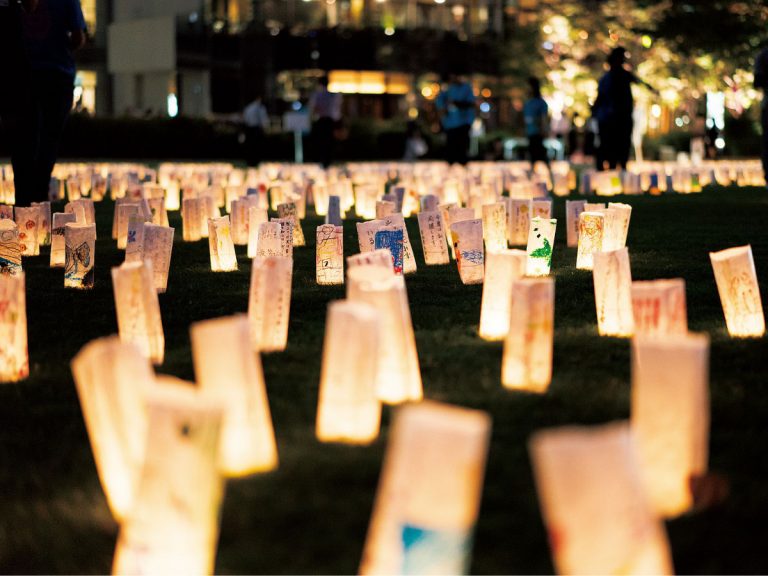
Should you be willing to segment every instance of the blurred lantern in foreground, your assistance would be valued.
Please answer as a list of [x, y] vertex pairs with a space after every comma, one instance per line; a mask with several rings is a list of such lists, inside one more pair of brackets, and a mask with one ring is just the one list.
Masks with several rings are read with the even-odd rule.
[[632, 284], [628, 249], [625, 247], [617, 250], [598, 252], [593, 255], [593, 278], [598, 331], [601, 336], [627, 337], [632, 335], [634, 330], [631, 286]]
[[580, 214], [579, 219], [579, 231], [577, 261], [576, 265], [577, 269], [588, 270], [592, 270], [593, 264], [593, 254], [602, 251], [603, 247], [604, 223], [605, 217], [602, 212], [593, 212], [585, 211]]
[[586, 202], [582, 200], [566, 200], [566, 217], [567, 239], [567, 247], [578, 247], [579, 229], [579, 222], [580, 214], [585, 211], [585, 206]]
[[347, 301], [336, 301], [329, 304], [326, 322], [316, 427], [316, 433], [319, 441], [358, 444], [366, 444], [375, 440], [379, 433], [381, 406], [376, 394], [377, 363], [379, 356], [379, 314], [375, 308], [364, 303]]
[[527, 255], [525, 251], [513, 249], [508, 249], [496, 252], [488, 252], [486, 260], [479, 329], [479, 336], [486, 340], [501, 340], [507, 335], [509, 328], [512, 282], [525, 276], [525, 271]]
[[530, 222], [532, 211], [532, 201], [528, 199], [509, 199], [508, 228], [509, 244], [513, 246], [522, 246], [526, 244], [528, 237], [530, 226]]
[[711, 260], [729, 334], [735, 337], [761, 337], [765, 332], [765, 324], [759, 288], [752, 253], [751, 246], [747, 245], [710, 253]]
[[552, 368], [554, 325], [554, 280], [550, 278], [523, 278], [512, 282], [509, 329], [504, 342], [501, 376], [504, 387], [511, 389], [532, 392], [546, 392], [551, 380]]
[[388, 249], [379, 249], [357, 254], [347, 257], [347, 267], [350, 269], [360, 266], [376, 266], [381, 267], [389, 271], [394, 275], [391, 253]]
[[316, 233], [316, 282], [320, 285], [327, 285], [344, 284], [343, 238], [343, 228], [328, 224], [317, 226]]
[[208, 220], [208, 234], [211, 266], [211, 270], [215, 272], [220, 271], [233, 271], [238, 269], [238, 267], [234, 245], [232, 240], [229, 216], [225, 216], [220, 218], [213, 218]]
[[119, 332], [121, 341], [136, 345], [142, 353], [156, 365], [163, 364], [165, 343], [158, 298], [154, 284], [151, 260], [125, 263], [119, 267], [112, 268], [113, 287]]
[[684, 334], [688, 331], [686, 307], [685, 282], [682, 278], [676, 279], [632, 282], [632, 297], [634, 332], [635, 336], [656, 336], [674, 334]]
[[484, 270], [484, 249], [483, 242], [482, 221], [478, 219], [456, 222], [450, 226], [459, 274], [463, 284], [478, 284], [483, 282]]
[[271, 352], [284, 350], [287, 344], [288, 326], [291, 298], [292, 270], [293, 260], [280, 256], [271, 256], [266, 258], [258, 257], [252, 260], [248, 310], [252, 348], [256, 351]]
[[667, 517], [674, 517], [690, 509], [693, 502], [690, 486], [691, 479], [704, 474], [707, 468], [709, 424], [708, 368], [709, 360], [709, 339], [705, 334], [689, 334], [655, 337], [635, 337], [632, 343], [632, 426], [643, 477], [650, 500], [657, 513]]
[[27, 339], [27, 323], [25, 297], [25, 275], [22, 270], [14, 274], [0, 274], [0, 382], [15, 382], [27, 378], [29, 374], [29, 369]]
[[211, 404], [210, 399], [201, 394], [190, 384], [175, 383], [161, 386], [148, 400], [148, 437], [145, 460], [133, 505], [121, 526], [114, 558], [113, 573], [117, 575], [148, 574], [213, 574], [223, 485], [216, 463], [222, 416], [221, 408]]
[[135, 485], [143, 465], [146, 442], [146, 420], [145, 397], [154, 382], [154, 375], [149, 361], [134, 345], [121, 342], [116, 335], [91, 341], [82, 348], [70, 364], [100, 480], [111, 511], [116, 520], [121, 521], [132, 507], [135, 491]]
[[431, 212], [420, 212], [417, 216], [419, 224], [420, 233], [424, 255], [425, 264], [430, 265], [437, 265], [448, 264], [450, 260], [448, 253], [442, 217], [440, 212], [435, 211]]
[[216, 399], [224, 409], [219, 456], [220, 469], [225, 476], [235, 477], [272, 470], [277, 466], [277, 452], [260, 357], [251, 350], [248, 321], [243, 314], [193, 323], [190, 329], [194, 364], [197, 383], [205, 394]]
[[39, 255], [38, 233], [41, 217], [41, 209], [37, 206], [28, 208], [16, 207], [14, 210], [14, 216], [19, 232], [19, 239], [22, 256], [34, 256]]
[[557, 220], [555, 219], [545, 219], [537, 216], [531, 219], [527, 248], [527, 256], [526, 275], [531, 276], [546, 276], [550, 274], [552, 255], [553, 251]]
[[68, 288], [89, 289], [93, 288], [94, 278], [96, 228], [94, 224], [67, 223], [65, 227], [65, 251], [64, 286]]
[[266, 209], [255, 206], [250, 206], [248, 209], [248, 257], [253, 258], [257, 256], [259, 236], [259, 233], [261, 225], [268, 222], [268, 214]]
[[395, 274], [402, 275], [404, 270], [404, 250], [403, 229], [396, 227], [382, 227], [376, 231], [374, 242], [375, 249], [380, 250], [385, 249], [389, 251], [391, 257], [393, 270]]
[[507, 249], [507, 224], [506, 205], [503, 201], [491, 204], [483, 205], [482, 210], [483, 231], [486, 251], [497, 251]]
[[672, 574], [672, 568], [669, 547], [662, 522], [655, 515], [645, 493], [630, 429], [626, 423], [615, 423], [597, 427], [567, 427], [537, 432], [529, 445], [544, 524], [547, 528], [557, 573], [564, 574]]
[[348, 300], [369, 304], [379, 311], [381, 320], [380, 327], [377, 385], [377, 394], [380, 400], [386, 403], [395, 404], [411, 400], [420, 400], [423, 394], [419, 363], [405, 285], [403, 276], [394, 276], [391, 271], [375, 266], [361, 266], [348, 270]]
[[472, 536], [479, 509], [491, 424], [487, 413], [431, 402], [408, 405], [397, 410], [390, 436], [360, 568], [360, 574], [396, 574], [413, 575], [436, 574], [465, 574], [469, 567]]
[[22, 272], [22, 261], [21, 250], [18, 227], [12, 220], [4, 219], [0, 219], [0, 275], [14, 275]]
[[281, 225], [277, 222], [262, 222], [259, 226], [254, 257], [282, 257], [283, 253], [281, 238]]

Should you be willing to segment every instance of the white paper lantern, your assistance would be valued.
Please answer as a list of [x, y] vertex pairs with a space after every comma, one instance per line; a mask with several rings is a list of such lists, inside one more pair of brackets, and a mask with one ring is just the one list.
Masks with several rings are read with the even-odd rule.
[[652, 336], [678, 334], [685, 334], [688, 330], [684, 278], [676, 279], [632, 282], [632, 300], [635, 335]]
[[501, 251], [488, 253], [486, 258], [479, 330], [479, 336], [486, 340], [501, 340], [507, 335], [509, 328], [512, 284], [515, 280], [522, 278], [525, 274], [527, 254], [524, 250], [508, 249]]
[[65, 228], [65, 251], [64, 284], [65, 288], [89, 289], [93, 288], [94, 280], [95, 252], [96, 229], [94, 224], [66, 223]]
[[457, 222], [451, 225], [451, 230], [459, 274], [463, 284], [477, 284], [483, 282], [484, 266], [484, 251], [481, 220], [476, 219]]
[[208, 233], [211, 268], [213, 272], [233, 271], [238, 269], [237, 260], [233, 241], [232, 240], [229, 216], [225, 216], [220, 218], [211, 218], [208, 222]]
[[292, 260], [281, 256], [257, 257], [252, 260], [248, 310], [252, 346], [255, 351], [270, 352], [285, 350], [287, 343], [289, 315], [291, 302]]
[[634, 333], [632, 294], [632, 281], [628, 250], [626, 247], [617, 250], [598, 252], [593, 255], [593, 277], [597, 319], [598, 331], [601, 336], [627, 337]]
[[760, 294], [752, 253], [751, 246], [747, 245], [709, 253], [724, 313], [729, 334], [734, 337], [761, 337], [765, 332], [765, 323]]
[[536, 216], [531, 221], [527, 247], [527, 254], [526, 275], [531, 276], [546, 276], [550, 273], [557, 221], [556, 219], [546, 219]]
[[445, 234], [441, 213], [436, 211], [428, 212], [423, 211], [418, 214], [418, 218], [420, 233], [424, 255], [425, 264], [430, 265], [442, 265], [450, 263], [450, 259], [445, 238]]
[[505, 250], [507, 247], [507, 223], [506, 204], [503, 202], [496, 202], [492, 204], [487, 204], [482, 206], [482, 211], [483, 231], [485, 243], [485, 248], [487, 252]]
[[20, 270], [10, 274], [0, 273], [0, 382], [16, 382], [27, 378], [29, 374], [25, 282], [25, 273]]
[[594, 253], [599, 252], [603, 250], [603, 242], [605, 215], [601, 212], [593, 212], [585, 211], [580, 214], [579, 219], [579, 230], [578, 247], [576, 267], [583, 270], [592, 270]]

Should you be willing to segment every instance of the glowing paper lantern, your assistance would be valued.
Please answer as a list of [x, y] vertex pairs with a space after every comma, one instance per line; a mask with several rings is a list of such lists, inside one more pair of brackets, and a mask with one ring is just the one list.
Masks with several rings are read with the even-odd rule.
[[[0, 204], [0, 220], [6, 220], [14, 221], [13, 210], [13, 206], [10, 205]], [[0, 191], [2, 188], [2, 180], [0, 180]]]
[[277, 222], [264, 222], [259, 225], [256, 250], [256, 257], [260, 257], [283, 256], [283, 248], [281, 238], [281, 225]]
[[503, 201], [491, 204], [482, 205], [482, 217], [485, 246], [486, 251], [497, 251], [507, 249], [507, 224], [506, 205]]
[[383, 220], [371, 220], [369, 221], [356, 223], [356, 228], [358, 236], [358, 241], [360, 252], [363, 253], [371, 251], [375, 249], [375, 235], [377, 231], [385, 225]]
[[478, 515], [491, 426], [488, 413], [431, 402], [398, 408], [391, 432], [360, 568], [360, 574], [466, 574], [469, 567], [473, 529]]
[[625, 422], [596, 427], [567, 427], [539, 432], [534, 435], [529, 445], [542, 515], [549, 534], [556, 570], [561, 574], [672, 574], [672, 568], [669, 547], [663, 525], [653, 512], [645, 493], [630, 429]]
[[183, 241], [187, 242], [196, 241], [201, 240], [203, 228], [201, 225], [203, 219], [207, 213], [202, 199], [198, 198], [184, 198], [182, 204]]
[[252, 348], [257, 351], [271, 352], [284, 350], [287, 344], [288, 326], [291, 299], [292, 267], [292, 260], [281, 256], [272, 256], [268, 257], [258, 257], [252, 260], [248, 311]]
[[594, 253], [602, 251], [603, 247], [604, 221], [605, 215], [600, 212], [591, 212], [585, 211], [580, 214], [579, 219], [579, 231], [577, 261], [576, 265], [577, 269], [588, 270], [592, 270]]
[[38, 232], [37, 237], [38, 246], [43, 246], [50, 245], [51, 239], [51, 204], [48, 200], [43, 202], [32, 202], [30, 206], [39, 208], [39, 219], [37, 231]]
[[652, 336], [678, 334], [684, 334], [688, 332], [685, 289], [685, 281], [680, 278], [666, 280], [644, 281], [633, 281], [631, 286], [634, 326], [634, 335]]
[[420, 197], [420, 212], [439, 212], [439, 196], [432, 194], [427, 194]]
[[363, 253], [362, 253], [347, 257], [347, 265], [348, 269], [360, 266], [378, 266], [383, 268], [391, 273], [391, 275], [394, 275], [391, 252], [387, 249], [381, 249]]
[[[77, 223], [88, 224], [84, 206], [79, 203], [70, 202], [65, 205], [65, 213], [70, 213], [75, 214]], [[113, 235], [116, 240], [117, 237], [117, 214], [118, 206], [123, 204], [115, 204], [115, 221], [113, 227]]]
[[530, 222], [532, 211], [532, 201], [527, 199], [510, 199], [508, 215], [509, 219], [508, 224], [509, 245], [514, 246], [521, 246], [526, 245], [530, 228]]
[[180, 189], [178, 183], [174, 182], [170, 182], [166, 187], [165, 202], [165, 207], [166, 211], [178, 211], [180, 208]]
[[383, 226], [388, 227], [392, 227], [403, 230], [403, 271], [406, 275], [417, 271], [417, 265], [413, 250], [409, 237], [404, 218], [402, 213], [394, 213], [383, 219]]
[[118, 521], [124, 518], [130, 509], [134, 499], [137, 481], [143, 464], [146, 444], [146, 420], [145, 397], [154, 381], [154, 375], [148, 359], [134, 345], [121, 342], [116, 335], [91, 341], [83, 347], [71, 363], [71, 367], [99, 478], [112, 514]]
[[403, 275], [404, 257], [404, 251], [403, 230], [396, 227], [383, 227], [376, 232], [375, 239], [375, 250], [384, 249], [389, 251], [391, 256], [393, 269], [394, 273], [398, 275]]
[[578, 200], [574, 201], [566, 200], [566, 218], [567, 240], [567, 247], [578, 247], [579, 227], [579, 218], [581, 213], [585, 211], [585, 206], [586, 202], [582, 200]]
[[165, 293], [167, 289], [173, 243], [174, 229], [170, 227], [160, 226], [152, 224], [145, 224], [143, 230], [144, 236], [142, 250], [142, 258], [151, 261], [153, 274], [153, 285], [158, 293]]
[[208, 234], [211, 265], [211, 270], [215, 272], [222, 271], [233, 271], [238, 269], [235, 250], [231, 235], [229, 216], [225, 216], [220, 218], [209, 219], [208, 226], [209, 233]]
[[324, 442], [340, 442], [354, 444], [366, 444], [375, 440], [379, 433], [381, 405], [376, 395], [377, 362], [379, 357], [379, 317], [376, 309], [366, 304], [348, 301], [337, 301], [329, 303], [326, 321], [316, 427], [317, 438]]
[[248, 212], [250, 205], [248, 198], [234, 199], [230, 205], [231, 226], [233, 242], [236, 245], [248, 245], [248, 234], [249, 216]]
[[136, 216], [140, 214], [140, 208], [138, 204], [130, 203], [125, 203], [117, 206], [117, 245], [118, 249], [125, 249], [128, 241], [128, 233], [129, 221], [131, 216]]
[[156, 225], [168, 226], [169, 222], [163, 198], [152, 198], [147, 201], [151, 212], [151, 222]]
[[422, 211], [417, 215], [418, 219], [423, 251], [426, 265], [441, 265], [448, 264], [450, 260], [446, 243], [442, 217], [441, 212], [433, 211], [426, 212]]
[[632, 413], [631, 422], [643, 477], [650, 500], [657, 513], [667, 517], [674, 517], [689, 510], [693, 504], [690, 486], [691, 478], [705, 474], [707, 467], [709, 420], [708, 375], [709, 353], [709, 339], [705, 334], [684, 334], [656, 337], [635, 337], [632, 342]]
[[374, 266], [360, 266], [348, 270], [348, 300], [370, 304], [378, 310], [381, 317], [378, 365], [378, 374], [376, 380], [377, 396], [382, 402], [394, 404], [412, 400], [420, 400], [423, 394], [419, 363], [405, 285], [403, 276], [394, 276], [390, 271]]
[[23, 271], [19, 270], [13, 274], [0, 274], [0, 382], [15, 382], [27, 378], [29, 374], [29, 368], [27, 342], [27, 326], [25, 296], [25, 276]]
[[386, 201], [377, 201], [375, 207], [375, 211], [376, 219], [382, 219], [394, 213], [396, 209], [396, 205], [394, 202]]
[[112, 269], [113, 288], [120, 339], [124, 342], [136, 345], [142, 353], [156, 365], [162, 364], [164, 356], [164, 336], [157, 293], [155, 288], [151, 261], [125, 263]]
[[22, 269], [22, 258], [18, 227], [13, 220], [3, 219], [0, 222], [0, 275], [15, 275], [21, 273]]
[[463, 284], [477, 284], [483, 282], [484, 266], [484, 251], [481, 220], [476, 219], [458, 222], [451, 225], [451, 230], [459, 274]]
[[545, 219], [535, 216], [531, 221], [527, 247], [527, 256], [526, 275], [531, 276], [546, 276], [550, 274], [552, 255], [553, 251], [557, 220], [555, 219]]
[[94, 276], [96, 229], [95, 224], [66, 223], [65, 228], [65, 254], [64, 277], [64, 286], [68, 288], [89, 289], [93, 288]]
[[608, 336], [625, 337], [630, 336], [634, 333], [632, 298], [632, 282], [628, 250], [626, 247], [618, 250], [600, 252], [594, 253], [593, 275], [598, 331], [601, 336]]
[[525, 251], [512, 249], [495, 252], [490, 252], [486, 255], [484, 280], [479, 330], [479, 336], [486, 340], [501, 340], [507, 335], [509, 328], [512, 282], [525, 276], [527, 255]]
[[14, 212], [15, 220], [18, 227], [20, 247], [22, 256], [34, 256], [39, 255], [38, 232], [40, 222], [41, 212], [39, 207], [27, 207], [29, 208], [15, 207]]
[[729, 334], [734, 337], [761, 337], [765, 332], [765, 324], [759, 288], [752, 253], [751, 246], [747, 245], [709, 253], [724, 313]]
[[267, 209], [251, 205], [248, 209], [248, 257], [253, 258], [257, 255], [258, 249], [259, 232], [261, 224], [269, 222]]
[[291, 219], [293, 224], [293, 246], [305, 246], [306, 242], [297, 213], [296, 203], [284, 203], [277, 206], [278, 215], [280, 219]]
[[532, 218], [538, 217], [544, 219], [551, 219], [551, 212], [552, 204], [550, 200], [532, 200]]
[[279, 240], [280, 238], [281, 255], [292, 260], [293, 254], [293, 247], [294, 245], [293, 240], [294, 220], [291, 218], [280, 219], [282, 218], [272, 218], [271, 221], [279, 224], [280, 228], [280, 233]]
[[113, 563], [113, 575], [147, 574], [213, 574], [223, 483], [216, 464], [222, 417], [221, 409], [190, 385], [163, 386], [148, 399], [148, 437], [145, 460], [133, 505], [121, 526]]
[[225, 476], [234, 477], [272, 470], [277, 466], [277, 452], [260, 358], [251, 348], [248, 320], [243, 314], [194, 323], [190, 329], [196, 380], [202, 391], [224, 407], [223, 423], [219, 451], [219, 468]]
[[326, 224], [317, 227], [316, 234], [316, 280], [318, 284], [325, 285], [344, 284], [343, 235], [343, 227]]
[[608, 210], [613, 212], [612, 230], [610, 236], [612, 245], [617, 249], [625, 247], [628, 233], [632, 208], [630, 205], [621, 203], [608, 203]]

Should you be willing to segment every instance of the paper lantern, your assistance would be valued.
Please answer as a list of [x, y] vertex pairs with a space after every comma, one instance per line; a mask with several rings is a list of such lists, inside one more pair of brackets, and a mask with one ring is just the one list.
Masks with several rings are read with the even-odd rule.
[[232, 271], [237, 270], [238, 267], [235, 250], [231, 235], [229, 216], [225, 216], [220, 218], [209, 219], [208, 224], [208, 233], [211, 268], [213, 272]]
[[532, 200], [532, 218], [538, 217], [542, 219], [551, 219], [551, 212], [552, 204], [550, 200]]
[[578, 200], [574, 201], [566, 200], [566, 217], [567, 239], [567, 247], [578, 247], [579, 227], [579, 218], [581, 213], [585, 211], [585, 206], [586, 202], [582, 200]]
[[427, 194], [420, 197], [420, 212], [439, 212], [439, 196], [432, 194]]
[[68, 288], [89, 289], [93, 288], [94, 278], [96, 228], [94, 224], [66, 223], [65, 228], [65, 254], [64, 277], [64, 286]]
[[485, 246], [486, 251], [499, 251], [507, 248], [507, 224], [506, 205], [503, 201], [491, 204], [482, 205], [482, 217]]
[[377, 361], [379, 357], [379, 317], [376, 308], [363, 303], [347, 301], [337, 301], [329, 303], [325, 330], [316, 427], [317, 438], [324, 442], [339, 442], [353, 444], [368, 444], [378, 437], [380, 424], [381, 406], [376, 394]]
[[113, 575], [149, 574], [213, 574], [223, 485], [216, 463], [222, 418], [221, 409], [190, 385], [163, 386], [149, 397], [148, 404], [148, 437], [145, 462], [138, 485], [133, 506], [121, 525], [113, 563]]
[[600, 252], [594, 253], [593, 275], [598, 331], [601, 336], [627, 337], [632, 335], [634, 331], [632, 297], [632, 282], [628, 250], [626, 247], [618, 250]]
[[12, 274], [0, 273], [0, 382], [16, 382], [27, 378], [29, 374], [29, 369], [27, 339], [27, 325], [25, 295], [25, 275], [23, 271], [19, 270]]
[[293, 258], [293, 247], [294, 245], [293, 240], [294, 220], [291, 218], [280, 219], [282, 218], [272, 218], [271, 221], [279, 223], [280, 229], [280, 248], [282, 256], [291, 259]]
[[759, 288], [752, 253], [751, 246], [747, 245], [709, 253], [724, 313], [729, 334], [734, 337], [761, 337], [765, 332], [765, 324]]
[[680, 334], [684, 334], [688, 332], [685, 289], [685, 281], [681, 278], [676, 279], [647, 281], [634, 281], [631, 285], [634, 327], [634, 335], [650, 336]]
[[451, 229], [459, 274], [463, 284], [477, 284], [483, 282], [484, 264], [484, 250], [482, 232], [482, 220], [477, 219], [458, 222], [451, 225]]
[[147, 201], [151, 214], [151, 219], [147, 220], [156, 225], [168, 226], [169, 222], [163, 198], [152, 198]]
[[509, 219], [508, 224], [509, 245], [514, 246], [521, 246], [526, 245], [530, 228], [530, 222], [532, 211], [532, 201], [525, 199], [510, 199], [508, 215]]
[[18, 234], [21, 251], [22, 256], [35, 256], [39, 255], [38, 230], [40, 224], [41, 210], [37, 207], [27, 207], [29, 208], [15, 207], [14, 212], [15, 220], [18, 227]]
[[347, 265], [348, 269], [360, 266], [379, 266], [389, 271], [391, 275], [394, 275], [394, 270], [392, 264], [392, 257], [390, 251], [387, 249], [381, 249], [363, 253], [362, 253], [347, 257]]
[[448, 235], [447, 241], [450, 247], [451, 253], [453, 258], [456, 259], [456, 250], [452, 233], [450, 227], [455, 223], [476, 219], [475, 211], [471, 208], [464, 208], [457, 206], [450, 206], [446, 212], [447, 216], [444, 215], [444, 220], [446, 224], [446, 228]]
[[690, 483], [692, 478], [704, 474], [707, 468], [709, 421], [708, 375], [709, 353], [709, 339], [705, 334], [688, 334], [652, 337], [635, 337], [632, 342], [632, 411], [631, 422], [647, 493], [656, 512], [666, 517], [673, 517], [688, 511], [693, 504]]
[[[9, 205], [0, 204], [0, 220], [6, 220], [14, 221], [14, 217], [13, 213], [14, 207]], [[0, 191], [2, 188], [3, 183], [0, 179]]]
[[0, 275], [15, 275], [21, 273], [22, 269], [22, 253], [19, 238], [19, 232], [18, 227], [14, 221], [5, 219], [0, 220]]
[[383, 219], [383, 226], [401, 229], [403, 233], [403, 271], [406, 275], [417, 271], [417, 265], [413, 250], [402, 213], [394, 213]]
[[360, 568], [360, 574], [466, 574], [469, 567], [472, 537], [479, 510], [491, 423], [488, 413], [431, 402], [398, 408], [391, 431]]
[[360, 266], [348, 270], [348, 300], [369, 304], [379, 311], [381, 320], [379, 345], [378, 372], [376, 380], [377, 396], [383, 403], [394, 404], [422, 398], [422, 384], [415, 339], [403, 276], [394, 276], [390, 271], [374, 266]]
[[237, 477], [271, 470], [277, 467], [277, 452], [260, 357], [252, 351], [248, 320], [243, 314], [194, 323], [190, 329], [196, 380], [202, 391], [220, 403], [224, 408], [223, 422], [219, 452], [219, 466], [223, 474], [230, 477]]
[[378, 230], [375, 235], [375, 250], [384, 249], [389, 251], [391, 256], [393, 269], [394, 273], [398, 275], [403, 275], [404, 257], [404, 252], [403, 229], [395, 227], [383, 227]]
[[377, 231], [385, 225], [383, 220], [371, 220], [369, 221], [356, 223], [356, 227], [360, 252], [363, 253], [371, 251], [375, 249], [375, 235]]
[[381, 219], [386, 217], [394, 213], [396, 209], [396, 205], [394, 202], [386, 201], [377, 201], [375, 207], [375, 211], [376, 219]]
[[277, 222], [263, 222], [259, 225], [258, 232], [256, 250], [256, 257], [260, 257], [283, 256], [283, 248], [281, 238], [281, 225]]
[[527, 256], [526, 275], [531, 276], [546, 276], [550, 274], [552, 255], [553, 251], [557, 220], [555, 219], [545, 219], [535, 216], [531, 221], [527, 247]]
[[165, 199], [165, 207], [166, 211], [178, 211], [180, 208], [180, 190], [178, 182], [171, 182], [166, 186]]
[[316, 234], [316, 280], [319, 285], [327, 285], [344, 284], [343, 238], [343, 227], [325, 224], [317, 227]]
[[125, 249], [127, 245], [128, 230], [129, 224], [129, 220], [131, 216], [136, 216], [140, 214], [140, 208], [138, 204], [130, 203], [124, 203], [117, 206], [117, 245], [118, 249]]
[[248, 234], [249, 216], [248, 211], [251, 203], [245, 198], [240, 198], [232, 201], [230, 205], [231, 228], [233, 241], [234, 245], [248, 245]]
[[147, 422], [145, 399], [154, 382], [154, 375], [148, 359], [134, 345], [122, 342], [116, 335], [91, 341], [83, 347], [70, 363], [99, 478], [110, 509], [116, 520], [121, 521], [131, 508], [135, 496], [136, 486], [143, 464], [147, 437], [146, 430]]
[[188, 242], [197, 241], [202, 238], [203, 227], [201, 225], [206, 212], [202, 199], [196, 198], [185, 198], [182, 202], [183, 241]]
[[141, 261], [143, 248], [143, 241], [145, 221], [143, 215], [137, 214], [129, 216], [128, 223], [127, 237], [125, 251], [125, 262], [132, 262]]
[[[340, 197], [336, 195], [330, 195], [328, 198], [328, 206], [325, 218], [325, 223], [340, 226], [342, 225], [342, 220], [340, 204]], [[317, 215], [321, 215], [319, 211]]]
[[629, 427], [625, 422], [593, 427], [567, 427], [542, 431], [534, 435], [529, 446], [544, 524], [547, 529], [557, 572], [562, 574], [673, 574], [670, 552], [662, 522], [654, 514], [644, 489], [636, 453]]
[[144, 228], [144, 236], [142, 252], [143, 259], [151, 261], [153, 273], [153, 285], [158, 293], [165, 293], [167, 288], [173, 244], [174, 228], [145, 223]]
[[489, 252], [486, 257], [479, 331], [479, 336], [486, 340], [501, 340], [508, 334], [509, 326], [512, 282], [525, 276], [527, 255], [525, 251], [512, 249], [495, 252]]
[[524, 278], [512, 281], [509, 328], [504, 343], [501, 376], [504, 387], [515, 390], [541, 393], [546, 392], [551, 381], [554, 331], [554, 280], [549, 277], [544, 278]]
[[142, 353], [156, 365], [163, 364], [165, 342], [157, 293], [155, 288], [151, 260], [125, 263], [119, 267], [112, 268], [113, 287], [120, 341], [136, 345]]
[[248, 310], [252, 348], [257, 351], [271, 352], [284, 350], [287, 344], [288, 327], [292, 287], [292, 260], [281, 256], [270, 256], [268, 257], [257, 257], [252, 260]]
[[277, 208], [278, 215], [280, 219], [291, 219], [293, 226], [293, 238], [292, 240], [293, 246], [305, 246], [306, 242], [297, 213], [296, 204], [292, 203], [282, 203]]
[[630, 205], [621, 203], [608, 203], [608, 210], [613, 212], [612, 227], [610, 234], [610, 244], [616, 249], [625, 247], [628, 233], [632, 208]]
[[45, 246], [50, 245], [51, 239], [51, 202], [47, 201], [42, 202], [32, 202], [30, 206], [39, 208], [39, 218], [37, 232], [37, 238], [38, 246]]
[[445, 234], [442, 217], [441, 213], [436, 211], [422, 211], [417, 215], [424, 256], [425, 264], [430, 265], [440, 265], [449, 264], [450, 259], [445, 238]]
[[588, 270], [592, 270], [594, 253], [602, 251], [603, 247], [604, 220], [605, 216], [600, 212], [593, 212], [585, 211], [580, 214], [579, 219], [579, 231], [577, 261], [576, 265], [577, 269]]
[[254, 258], [257, 254], [258, 250], [259, 230], [262, 223], [265, 223], [269, 221], [267, 209], [251, 205], [248, 209], [248, 258]]

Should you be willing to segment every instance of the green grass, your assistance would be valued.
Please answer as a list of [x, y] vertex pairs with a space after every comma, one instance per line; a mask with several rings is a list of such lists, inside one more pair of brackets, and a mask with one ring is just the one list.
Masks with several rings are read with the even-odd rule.
[[[575, 250], [564, 247], [564, 201], [555, 201], [555, 215], [560, 221], [553, 262], [556, 285], [556, 327], [553, 383], [546, 396], [505, 392], [500, 385], [501, 343], [486, 343], [476, 336], [482, 287], [461, 285], [455, 266], [425, 267], [415, 218], [407, 224], [420, 269], [407, 282], [426, 398], [489, 411], [493, 419], [493, 434], [471, 568], [473, 573], [549, 573], [553, 570], [533, 483], [526, 444], [533, 430], [566, 424], [592, 424], [626, 418], [629, 413], [629, 341], [597, 337], [591, 274], [575, 270]], [[723, 505], [667, 523], [676, 570], [681, 573], [766, 573], [768, 560], [763, 546], [768, 539], [768, 352], [765, 339], [742, 341], [728, 338], [708, 256], [709, 251], [751, 242], [759, 278], [768, 279], [768, 197], [762, 189], [719, 189], [698, 195], [620, 198], [634, 206], [628, 241], [634, 279], [686, 278], [690, 329], [710, 333], [712, 415], [710, 469], [729, 477], [732, 493]], [[97, 205], [99, 235], [95, 287], [91, 293], [63, 289], [62, 269], [48, 269], [48, 250], [39, 258], [26, 259], [31, 377], [20, 384], [0, 386], [0, 573], [109, 573], [118, 528], [110, 516], [99, 484], [68, 364], [80, 348], [91, 339], [117, 332], [109, 269], [123, 259], [110, 237], [112, 204]], [[289, 343], [286, 352], [264, 356], [264, 368], [281, 463], [276, 472], [228, 483], [223, 509], [216, 573], [351, 573], [357, 571], [378, 479], [391, 410], [387, 407], [380, 439], [370, 447], [323, 445], [313, 438], [326, 303], [344, 296], [344, 287], [318, 287], [314, 281], [314, 227], [321, 221], [309, 217], [303, 224], [309, 247], [296, 249]], [[207, 241], [183, 244], [178, 213], [171, 213], [171, 224], [177, 228], [168, 291], [160, 299], [166, 338], [166, 362], [159, 371], [188, 379], [193, 377], [188, 328], [193, 321], [246, 311], [250, 266], [243, 247], [238, 247], [239, 272], [210, 273]], [[354, 222], [345, 222], [345, 254], [357, 252]]]

